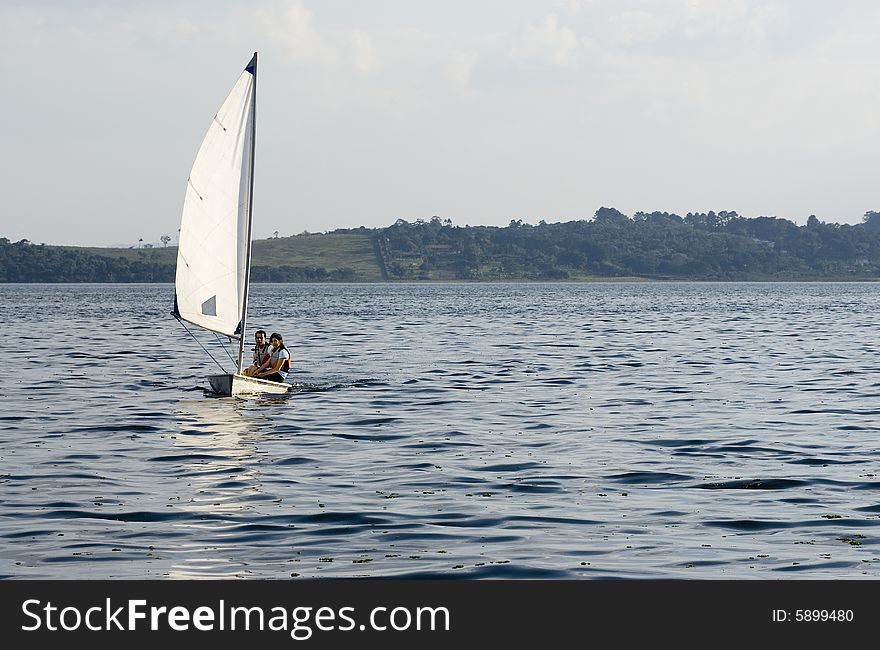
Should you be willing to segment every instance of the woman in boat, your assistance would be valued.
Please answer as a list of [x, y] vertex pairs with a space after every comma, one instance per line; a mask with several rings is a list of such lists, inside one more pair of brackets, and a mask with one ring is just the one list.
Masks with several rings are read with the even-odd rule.
[[257, 372], [263, 369], [270, 359], [271, 351], [271, 346], [266, 340], [266, 332], [263, 330], [257, 330], [254, 335], [255, 339], [255, 345], [253, 349], [253, 361], [252, 365], [245, 369], [242, 374], [249, 376], [255, 376]]
[[259, 370], [255, 376], [264, 379], [271, 381], [280, 382], [284, 381], [289, 371], [291, 362], [291, 355], [284, 345], [282, 335], [273, 332], [270, 337], [270, 343], [272, 347], [272, 351], [267, 366]]

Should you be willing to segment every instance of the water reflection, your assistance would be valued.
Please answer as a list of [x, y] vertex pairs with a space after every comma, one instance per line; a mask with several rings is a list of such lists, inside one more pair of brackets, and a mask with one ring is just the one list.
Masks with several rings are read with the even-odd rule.
[[234, 399], [192, 399], [179, 401], [174, 411], [178, 430], [173, 438], [175, 453], [179, 458], [178, 471], [186, 476], [188, 496], [180, 495], [179, 509], [194, 515], [171, 525], [187, 528], [185, 538], [199, 540], [210, 539], [221, 544], [187, 543], [180, 545], [174, 553], [174, 563], [167, 574], [173, 578], [213, 577], [218, 578], [240, 576], [247, 573], [246, 564], [231, 557], [224, 540], [233, 541], [244, 522], [259, 502], [269, 498], [262, 490], [258, 448], [260, 438], [270, 419], [261, 411], [262, 401]]

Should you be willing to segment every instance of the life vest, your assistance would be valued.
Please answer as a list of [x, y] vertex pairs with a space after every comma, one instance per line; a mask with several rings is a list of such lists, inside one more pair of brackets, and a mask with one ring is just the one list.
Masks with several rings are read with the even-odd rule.
[[277, 351], [273, 351], [272, 355], [274, 356], [278, 354], [282, 350], [287, 351], [288, 357], [282, 360], [282, 364], [279, 371], [284, 372], [289, 372], [291, 365], [291, 356], [289, 350], [284, 346], [280, 346]]
[[289, 372], [291, 365], [291, 356], [289, 351], [286, 347], [282, 346], [283, 347], [279, 349], [283, 349], [288, 352], [288, 357], [283, 360], [280, 370], [284, 372]]
[[[253, 350], [254, 356], [254, 365], [260, 366], [264, 363], [270, 358], [271, 354], [271, 348], [270, 344], [265, 344], [262, 346], [254, 346]], [[258, 354], [261, 347], [263, 354]]]

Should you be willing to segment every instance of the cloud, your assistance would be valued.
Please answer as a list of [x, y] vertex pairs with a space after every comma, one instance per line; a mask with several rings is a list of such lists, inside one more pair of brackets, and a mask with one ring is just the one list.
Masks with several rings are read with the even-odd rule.
[[790, 11], [788, 7], [777, 4], [768, 3], [757, 7], [749, 14], [746, 32], [749, 37], [760, 39], [771, 38], [788, 30], [790, 26]]
[[668, 25], [666, 20], [654, 14], [638, 10], [627, 10], [618, 15], [612, 16], [609, 20], [609, 25], [616, 41], [622, 44], [649, 43], [655, 41], [668, 30]]
[[591, 0], [562, 0], [561, 4], [564, 8], [573, 13], [577, 13], [581, 11], [585, 6], [591, 2]]
[[462, 95], [467, 95], [471, 93], [471, 89], [470, 85], [474, 66], [477, 60], [477, 55], [469, 52], [456, 51], [451, 54], [450, 58], [443, 69], [443, 75], [450, 88], [457, 94]]
[[573, 30], [566, 26], [559, 26], [557, 14], [549, 14], [535, 24], [528, 24], [524, 33], [513, 48], [513, 56], [522, 61], [539, 63], [562, 67], [572, 66], [579, 44], [579, 39]]
[[268, 2], [257, 6], [253, 13], [259, 23], [258, 29], [265, 34], [272, 43], [286, 54], [292, 62], [303, 64], [313, 64], [317, 63], [334, 64], [338, 61], [337, 52], [313, 26], [312, 14], [301, 1], [288, 3]]
[[777, 0], [687, 0], [680, 15], [680, 19], [684, 33], [690, 37], [719, 36], [729, 36], [738, 38], [744, 41], [771, 37], [787, 30], [790, 25], [790, 8]]
[[373, 44], [372, 37], [367, 33], [357, 30], [351, 36], [351, 41], [354, 65], [355, 69], [362, 73], [367, 74], [373, 73], [378, 69], [379, 61]]
[[290, 62], [303, 67], [318, 70], [332, 69], [337, 72], [369, 75], [377, 72], [380, 67], [380, 60], [373, 35], [361, 29], [323, 29], [316, 27], [313, 13], [302, 0], [287, 2], [269, 1], [242, 9], [241, 23], [254, 23], [253, 15], [256, 19], [252, 32], [266, 38], [288, 58]]

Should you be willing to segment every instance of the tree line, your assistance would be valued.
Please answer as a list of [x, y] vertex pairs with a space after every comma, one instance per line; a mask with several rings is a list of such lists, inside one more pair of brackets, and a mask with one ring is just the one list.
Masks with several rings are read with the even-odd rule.
[[138, 282], [174, 282], [175, 266], [155, 261], [144, 254], [135, 259], [99, 255], [80, 249], [32, 244], [27, 239], [13, 243], [5, 238], [0, 238], [0, 282], [67, 282], [94, 283], [117, 282], [123, 283]]
[[804, 227], [777, 217], [746, 218], [732, 211], [692, 213], [683, 216], [666, 212], [638, 212], [630, 217], [613, 208], [601, 207], [590, 220], [531, 225], [515, 219], [505, 227], [457, 227], [437, 217], [410, 223], [402, 219], [379, 233], [383, 261], [389, 279], [551, 280], [626, 277], [709, 280], [814, 279], [867, 279], [880, 277], [880, 213], [869, 211], [859, 225], [828, 224], [811, 215]]
[[[880, 212], [868, 211], [860, 224], [850, 225], [824, 222], [811, 215], [804, 226], [776, 217], [743, 217], [732, 211], [699, 213], [637, 212], [630, 217], [614, 208], [602, 207], [588, 220], [531, 225], [515, 219], [506, 226], [459, 226], [438, 217], [411, 222], [401, 219], [386, 228], [341, 229], [326, 234], [358, 234], [371, 239], [383, 278], [390, 280], [568, 280], [627, 277], [654, 279], [739, 280], [880, 279]], [[174, 282], [175, 263], [158, 259], [144, 251], [132, 257], [105, 255], [81, 249], [40, 245], [0, 238], [0, 282]], [[288, 264], [264, 265], [255, 258], [251, 276], [254, 282], [347, 282], [363, 280], [346, 259], [327, 259], [324, 266]]]
[[[122, 257], [111, 254], [103, 255], [75, 248], [40, 245], [35, 245], [25, 240], [13, 243], [6, 238], [0, 238], [0, 282], [15, 283], [165, 283], [174, 282], [176, 269], [174, 263], [157, 259], [150, 250], [136, 252], [136, 258]], [[251, 275], [252, 282], [295, 282], [358, 281], [357, 275], [350, 269], [344, 268], [327, 269], [311, 266], [263, 266], [253, 265]]]

